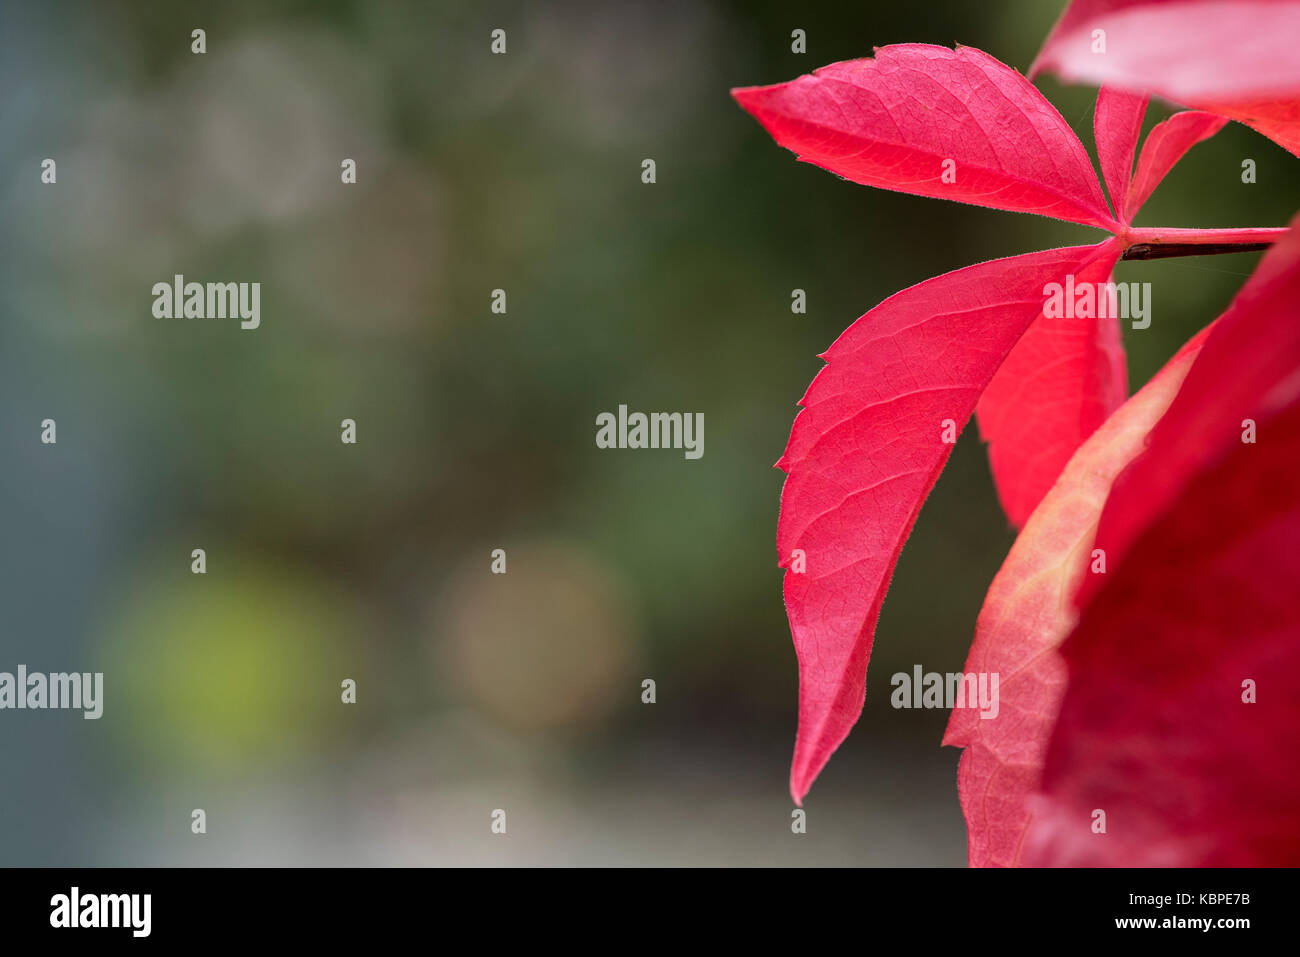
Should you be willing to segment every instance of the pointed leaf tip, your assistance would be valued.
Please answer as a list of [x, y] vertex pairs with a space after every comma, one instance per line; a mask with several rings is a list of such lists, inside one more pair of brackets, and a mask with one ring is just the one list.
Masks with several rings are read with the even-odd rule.
[[946, 461], [956, 437], [997, 368], [1042, 307], [1044, 286], [1111, 254], [1112, 240], [1099, 245], [1051, 250], [987, 262], [931, 279], [888, 298], [849, 327], [826, 353], [829, 360], [808, 389], [787, 445], [777, 544], [782, 558], [802, 549], [805, 569], [784, 574], [783, 593], [800, 666], [799, 723], [791, 769], [791, 794], [801, 799], [861, 714], [874, 629], [895, 564], [923, 502]]
[[747, 89], [735, 97], [768, 131], [776, 141], [800, 158], [853, 182], [901, 192], [1020, 212], [1029, 212], [1106, 229], [1116, 228], [1088, 156], [1071, 127], [1037, 89], [1015, 70], [973, 47], [950, 48], [923, 44], [902, 44], [878, 48], [875, 57], [834, 63], [786, 83]]

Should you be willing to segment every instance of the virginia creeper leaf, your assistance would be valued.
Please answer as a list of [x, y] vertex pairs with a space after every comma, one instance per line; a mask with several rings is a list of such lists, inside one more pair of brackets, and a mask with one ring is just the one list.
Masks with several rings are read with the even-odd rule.
[[1125, 204], [1129, 222], [1168, 173], [1192, 146], [1214, 135], [1226, 124], [1227, 118], [1215, 114], [1201, 111], [1184, 111], [1173, 115], [1153, 128], [1143, 145], [1135, 177], [1131, 185]]
[[1293, 154], [1300, 156], [1300, 97], [1249, 100], [1227, 104], [1208, 102], [1200, 105], [1205, 109], [1236, 120], [1248, 126], [1282, 146]]
[[[1150, 448], [1116, 480], [1115, 489], [1099, 523], [1096, 547], [1105, 550], [1110, 568], [1118, 567], [1127, 548], [1151, 519], [1164, 511], [1188, 480], [1241, 441], [1247, 420], [1258, 422], [1272, 406], [1271, 393], [1296, 377], [1300, 362], [1300, 236], [1295, 227], [1300, 223], [1299, 215], [1292, 222], [1290, 231], [1268, 252], [1218, 322], [1176, 401], [1151, 435]], [[1084, 580], [1079, 601], [1084, 604], [1101, 583], [1095, 576]]]
[[890, 297], [852, 324], [822, 357], [827, 361], [807, 390], [779, 467], [787, 472], [777, 538], [780, 565], [787, 569], [782, 586], [800, 669], [799, 725], [791, 771], [791, 792], [797, 804], [862, 712], [867, 665], [881, 604], [901, 548], [961, 429], [997, 368], [1043, 306], [1043, 287], [1114, 253], [1114, 239], [1098, 245], [1051, 250], [982, 263], [930, 279]]
[[[1294, 823], [1300, 801], [1300, 700], [1293, 683], [1300, 665], [1300, 488], [1294, 473], [1300, 457], [1300, 393], [1291, 382], [1289, 405], [1260, 423], [1265, 436], [1255, 445], [1238, 442], [1214, 466], [1196, 475], [1169, 508], [1136, 542], [1120, 568], [1106, 581], [1061, 649], [1071, 676], [1043, 769], [1045, 797], [1032, 805], [1035, 817], [1026, 837], [1025, 860], [1029, 865], [1106, 866], [1295, 866], [1300, 864], [1300, 831]], [[1094, 832], [1098, 811], [1104, 812], [1105, 833]]]
[[1295, 56], [1295, 38], [1300, 35], [1300, 0], [1072, 0], [1046, 41], [1029, 74], [1048, 69], [1068, 81], [1104, 84], [1155, 95], [1243, 122], [1300, 156], [1300, 57]]
[[877, 48], [875, 57], [831, 64], [787, 83], [732, 90], [734, 98], [762, 124], [779, 144], [795, 152], [800, 158], [853, 181], [890, 190], [1048, 216], [1107, 229], [1115, 227], [1085, 149], [1061, 114], [1019, 73], [985, 53], [969, 47], [949, 48], [922, 44], [903, 44]]
[[1094, 133], [1102, 175], [1118, 220], [1125, 225], [1131, 222], [1132, 214], [1127, 210], [1126, 203], [1133, 172], [1133, 166], [1142, 124], [1148, 104], [1147, 96], [1101, 86], [1094, 112]]
[[[979, 401], [976, 412], [981, 436], [989, 445], [990, 464], [1001, 504], [1012, 526], [1021, 527], [1040, 500], [1048, 492], [1077, 448], [1127, 397], [1127, 365], [1116, 318], [1039, 316], [1006, 358]], [[1122, 250], [1113, 242], [1107, 255], [1098, 257], [1074, 277], [1075, 287], [1106, 282]]]
[[1039, 785], [1044, 754], [1065, 688], [1065, 665], [1056, 649], [1076, 622], [1072, 594], [1091, 563], [1091, 549], [1097, 521], [1116, 474], [1144, 448], [1147, 434], [1173, 400], [1205, 337], [1205, 330], [1185, 346], [1144, 388], [1126, 402], [1079, 448], [1021, 532], [991, 586], [977, 622], [975, 637], [965, 668], [966, 673], [999, 674], [998, 710], [992, 717], [982, 717], [978, 706], [955, 707], [942, 743], [963, 748], [958, 775], [959, 796], [967, 824], [970, 866], [1017, 866], [1022, 840], [1030, 819], [1027, 801]]
[[[1043, 787], [1026, 840], [1025, 861], [1032, 864], [1231, 866], [1300, 863], [1300, 833], [1294, 828], [1294, 809], [1300, 802], [1300, 777], [1294, 757], [1300, 744], [1300, 699], [1286, 678], [1300, 668], [1300, 485], [1293, 474], [1300, 450], [1300, 237], [1296, 218], [1212, 330], [1175, 400], [1151, 434], [1150, 446], [1117, 478], [1100, 520], [1096, 544], [1112, 553], [1108, 574], [1087, 576], [1079, 625], [1061, 647], [1071, 677], [1044, 766]], [[1098, 808], [1107, 814], [1106, 833], [1091, 829]], [[1247, 681], [1259, 686], [1254, 704], [1246, 702]]]

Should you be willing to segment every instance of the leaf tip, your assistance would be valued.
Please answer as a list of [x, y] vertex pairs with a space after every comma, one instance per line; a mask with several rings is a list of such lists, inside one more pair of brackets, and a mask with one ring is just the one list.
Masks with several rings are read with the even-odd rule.
[[729, 92], [734, 101], [743, 109], [753, 115], [757, 116], [761, 103], [765, 98], [765, 94], [769, 87], [759, 86], [733, 87]]

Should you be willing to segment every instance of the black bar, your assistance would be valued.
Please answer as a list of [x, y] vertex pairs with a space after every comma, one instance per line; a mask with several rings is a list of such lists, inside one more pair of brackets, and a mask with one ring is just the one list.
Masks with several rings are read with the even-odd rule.
[[[939, 944], [940, 940], [1000, 946], [1016, 940], [1046, 942], [1129, 938], [1140, 945], [1208, 940], [1231, 947], [1263, 932], [1276, 941], [1290, 935], [1295, 881], [1293, 871], [1191, 870], [1058, 870], [1054, 871], [898, 870], [594, 870], [278, 869], [47, 869], [1, 871], [0, 918], [7, 944], [23, 941], [97, 946], [101, 943], [267, 943], [320, 944], [401, 942], [412, 937], [438, 948], [498, 944], [513, 932], [537, 947], [561, 941], [607, 946], [624, 939], [661, 942], [695, 939], [705, 926], [733, 940], [793, 935], [811, 947], [849, 935], [862, 943], [900, 938]], [[149, 894], [149, 936], [136, 937], [133, 928], [57, 927], [59, 894], [70, 900], [73, 886], [84, 909], [87, 897], [108, 894]], [[1250, 926], [1188, 927], [1178, 921], [1242, 921]], [[1116, 925], [1133, 919], [1156, 922], [1147, 928]], [[100, 902], [89, 905], [97, 919]]]

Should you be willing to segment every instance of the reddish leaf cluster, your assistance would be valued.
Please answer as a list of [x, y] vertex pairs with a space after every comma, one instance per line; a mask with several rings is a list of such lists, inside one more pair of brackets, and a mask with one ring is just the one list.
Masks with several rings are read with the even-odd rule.
[[[1300, 779], [1293, 756], [1300, 739], [1300, 692], [1277, 677], [1300, 664], [1300, 485], [1289, 471], [1300, 458], [1300, 239], [1294, 229], [1179, 230], [1132, 227], [1133, 216], [1186, 151], [1235, 118], [1300, 154], [1300, 0], [1073, 0], [1034, 63], [1065, 78], [1103, 83], [1094, 115], [1098, 158], [1112, 213], [1082, 143], [1054, 107], [1021, 74], [979, 50], [910, 44], [879, 48], [873, 58], [834, 64], [785, 84], [733, 90], [736, 100], [797, 157], [864, 185], [1073, 221], [1113, 233], [1101, 243], [994, 260], [934, 278], [896, 294], [861, 317], [836, 340], [804, 398], [779, 467], [787, 472], [777, 538], [786, 604], [800, 669], [799, 725], [790, 779], [797, 803], [860, 716], [875, 625], [898, 555], [963, 423], [976, 413], [1003, 508], [1021, 534], [988, 593], [966, 671], [1001, 674], [999, 716], [989, 721], [972, 708], [955, 708], [944, 742], [965, 747], [958, 778], [973, 864], [1300, 864]], [[1053, 284], [1105, 284], [1117, 260], [1214, 247], [1274, 244], [1224, 316], [1190, 342], [1131, 400], [1118, 324], [1106, 309], [1051, 315], [1046, 293]], [[1149, 94], [1194, 106], [1155, 126], [1137, 152]]]

